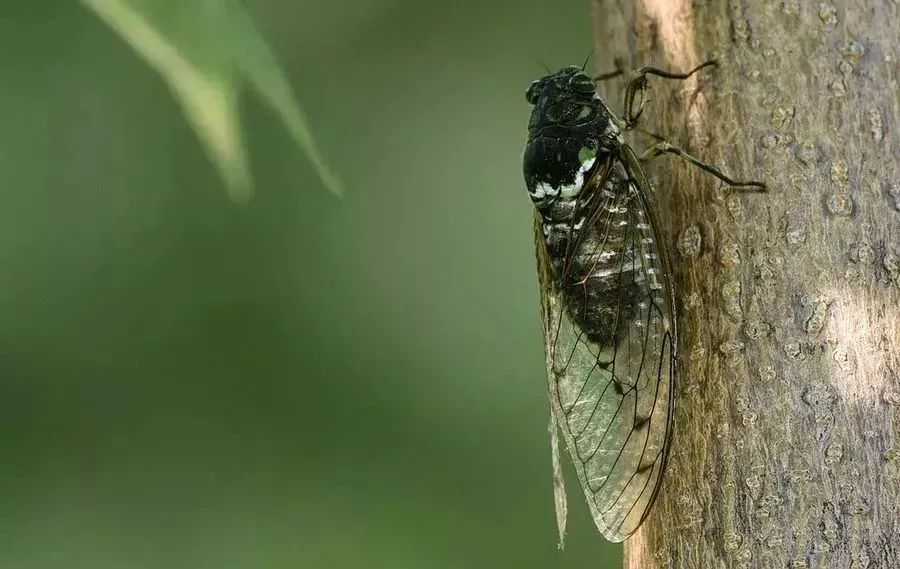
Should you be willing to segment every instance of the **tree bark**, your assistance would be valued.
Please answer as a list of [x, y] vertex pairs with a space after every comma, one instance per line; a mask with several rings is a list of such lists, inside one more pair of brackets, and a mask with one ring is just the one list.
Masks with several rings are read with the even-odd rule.
[[[764, 194], [740, 193], [674, 157], [657, 159], [647, 170], [655, 182], [654, 196], [675, 270], [681, 339], [673, 449], [662, 492], [649, 519], [626, 545], [626, 566], [632, 569], [789, 567], [832, 568], [900, 568], [900, 157], [898, 76], [900, 5], [888, 0], [773, 1], [663, 0], [594, 0], [597, 70], [613, 70], [615, 57], [632, 68], [647, 65], [686, 71], [710, 57], [719, 59], [719, 67], [682, 82], [650, 77], [651, 98], [640, 125], [739, 179], [764, 180], [770, 189]], [[612, 108], [620, 108], [624, 81], [611, 80], [600, 86]]]

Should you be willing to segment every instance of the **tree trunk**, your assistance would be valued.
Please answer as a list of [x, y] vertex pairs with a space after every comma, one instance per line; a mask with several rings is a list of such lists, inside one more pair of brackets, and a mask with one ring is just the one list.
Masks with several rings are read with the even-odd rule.
[[[900, 6], [888, 0], [829, 1], [594, 0], [598, 71], [610, 71], [618, 57], [625, 66], [651, 65], [684, 71], [712, 57], [720, 66], [682, 82], [650, 77], [651, 98], [640, 125], [739, 179], [765, 180], [768, 193], [740, 193], [676, 158], [660, 158], [647, 168], [655, 184], [655, 200], [675, 270], [681, 337], [675, 435], [665, 483], [652, 515], [626, 546], [626, 566], [632, 569], [790, 567], [831, 568], [900, 568], [900, 156], [898, 78]], [[614, 109], [620, 109], [624, 80], [606, 81], [600, 88]]]

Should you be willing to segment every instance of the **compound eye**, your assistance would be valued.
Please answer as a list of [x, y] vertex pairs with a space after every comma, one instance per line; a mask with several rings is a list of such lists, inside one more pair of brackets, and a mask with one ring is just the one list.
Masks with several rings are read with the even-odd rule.
[[530, 104], [535, 105], [539, 97], [543, 87], [543, 83], [541, 80], [533, 81], [526, 91], [526, 99]]
[[582, 72], [579, 72], [571, 77], [568, 83], [570, 88], [577, 92], [587, 94], [593, 94], [596, 90], [596, 86], [593, 80], [589, 76]]

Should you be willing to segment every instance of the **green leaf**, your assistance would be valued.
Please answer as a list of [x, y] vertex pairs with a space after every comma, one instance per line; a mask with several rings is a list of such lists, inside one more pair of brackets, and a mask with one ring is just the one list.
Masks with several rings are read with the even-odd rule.
[[248, 163], [240, 121], [238, 103], [241, 90], [245, 84], [252, 85], [279, 116], [295, 143], [309, 158], [326, 188], [339, 196], [342, 192], [341, 183], [328, 167], [314, 140], [306, 118], [275, 55], [253, 24], [245, 8], [235, 0], [81, 0], [82, 4], [97, 15], [114, 30], [165, 80], [222, 178], [231, 198], [242, 203], [252, 196], [253, 182]]

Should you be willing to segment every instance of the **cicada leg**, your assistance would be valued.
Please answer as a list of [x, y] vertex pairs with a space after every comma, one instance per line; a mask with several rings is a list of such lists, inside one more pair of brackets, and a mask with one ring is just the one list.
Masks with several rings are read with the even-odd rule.
[[[653, 67], [641, 67], [635, 71], [625, 90], [624, 111], [623, 123], [626, 129], [639, 131], [657, 140], [639, 159], [643, 162], [647, 162], [663, 154], [673, 154], [698, 167], [702, 170], [715, 176], [732, 187], [754, 189], [758, 191], [765, 191], [766, 187], [764, 183], [753, 181], [738, 181], [731, 178], [712, 165], [705, 163], [681, 149], [671, 144], [663, 137], [643, 129], [637, 126], [647, 101], [644, 95], [647, 89], [647, 76], [652, 75], [668, 79], [685, 80], [704, 68], [718, 66], [717, 60], [709, 60], [684, 73], [678, 73]], [[616, 71], [596, 76], [595, 80], [600, 81], [624, 75], [623, 67], [620, 61], [616, 61]], [[637, 99], [637, 108], [634, 107]]]
[[[624, 113], [624, 120], [627, 130], [635, 127], [643, 111], [647, 100], [644, 95], [647, 89], [647, 75], [653, 75], [668, 79], [685, 80], [704, 68], [718, 65], [717, 60], [709, 60], [685, 73], [677, 73], [652, 67], [643, 67], [636, 70], [636, 74], [629, 82], [625, 90]], [[635, 100], [639, 96], [637, 108], [635, 111]]]
[[[653, 67], [641, 67], [635, 71], [625, 90], [624, 113], [623, 121], [626, 129], [631, 129], [635, 127], [643, 111], [647, 101], [644, 95], [647, 89], [647, 75], [653, 75], [663, 78], [685, 80], [704, 68], [718, 65], [717, 60], [709, 60], [685, 73], [677, 73]], [[595, 76], [595, 81], [607, 80], [624, 74], [621, 63], [617, 61], [615, 71]], [[637, 98], [637, 108], [634, 107]]]
[[[766, 186], [763, 182], [749, 181], [738, 181], [731, 178], [717, 168], [698, 159], [687, 152], [675, 146], [664, 140], [660, 140], [648, 148], [639, 158], [643, 162], [648, 162], [664, 154], [673, 154], [696, 166], [702, 170], [718, 178], [730, 186], [738, 188], [756, 189], [750, 191], [766, 191]], [[651, 135], [657, 138], [657, 135]]]

